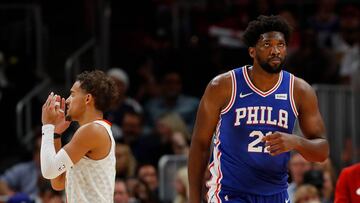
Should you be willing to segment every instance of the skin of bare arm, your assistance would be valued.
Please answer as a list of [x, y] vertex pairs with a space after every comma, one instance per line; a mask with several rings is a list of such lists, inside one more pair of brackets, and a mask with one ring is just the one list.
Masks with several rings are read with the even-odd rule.
[[231, 97], [231, 76], [229, 72], [216, 77], [209, 83], [201, 100], [198, 110], [192, 138], [189, 156], [189, 165], [188, 169], [190, 189], [190, 193], [189, 202], [194, 203], [200, 203], [202, 195], [202, 188], [204, 181], [204, 174], [209, 158], [210, 148], [212, 137], [219, 119], [221, 110], [228, 104]]

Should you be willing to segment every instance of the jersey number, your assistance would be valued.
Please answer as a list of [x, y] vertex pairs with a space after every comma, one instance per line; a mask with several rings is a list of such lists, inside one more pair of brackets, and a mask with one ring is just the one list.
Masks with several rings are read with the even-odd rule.
[[[256, 139], [250, 143], [248, 145], [248, 152], [260, 152], [269, 153], [269, 152], [265, 147], [261, 146], [257, 146], [260, 142], [261, 144], [262, 137], [263, 139], [264, 135], [261, 131], [253, 131], [248, 135], [251, 137], [256, 137]], [[265, 136], [268, 135], [272, 134], [272, 132], [268, 132], [265, 134]]]

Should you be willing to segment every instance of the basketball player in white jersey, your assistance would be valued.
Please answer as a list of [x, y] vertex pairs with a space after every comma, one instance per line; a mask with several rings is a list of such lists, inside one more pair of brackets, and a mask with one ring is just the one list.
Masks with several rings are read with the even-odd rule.
[[[50, 94], [42, 109], [42, 140], [40, 156], [41, 160], [41, 172], [44, 177], [51, 180], [52, 187], [56, 190], [65, 190], [66, 194], [66, 199], [68, 203], [108, 203], [113, 202], [114, 187], [115, 179], [115, 144], [110, 127], [112, 125], [103, 119], [103, 112], [109, 108], [117, 99], [117, 93], [116, 86], [112, 80], [101, 71], [96, 70], [89, 72], [84, 72], [77, 76], [76, 81], [70, 91], [70, 95], [66, 100], [57, 95]], [[65, 120], [77, 121], [80, 126], [74, 134], [70, 142], [62, 147], [60, 136], [68, 127], [70, 122]], [[66, 104], [68, 110], [64, 113]]]

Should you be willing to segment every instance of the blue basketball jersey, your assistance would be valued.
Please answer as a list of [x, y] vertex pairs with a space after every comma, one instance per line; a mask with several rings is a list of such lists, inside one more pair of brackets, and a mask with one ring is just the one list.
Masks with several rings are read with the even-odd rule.
[[292, 133], [297, 116], [297, 112], [294, 101], [293, 92], [294, 76], [286, 71], [280, 72], [278, 81], [275, 86], [266, 92], [261, 91], [252, 84], [247, 72], [248, 66], [244, 66], [230, 71], [232, 82], [232, 96], [228, 106], [221, 111], [214, 139], [214, 144], [213, 153], [209, 167], [211, 178], [206, 184], [209, 188], [208, 195], [209, 202], [221, 202], [219, 196], [220, 192], [228, 194], [230, 196], [236, 194], [272, 195], [286, 191], [288, 175], [287, 164], [290, 157], [290, 153], [285, 153], [275, 156], [271, 156], [265, 147], [265, 143], [260, 141], [263, 137], [277, 131], [281, 132]]

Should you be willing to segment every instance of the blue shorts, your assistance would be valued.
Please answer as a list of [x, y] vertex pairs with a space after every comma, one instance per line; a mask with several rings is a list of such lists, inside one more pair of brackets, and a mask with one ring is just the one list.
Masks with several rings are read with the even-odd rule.
[[288, 194], [286, 190], [285, 191], [272, 195], [263, 196], [265, 195], [242, 194], [229, 194], [228, 195], [226, 191], [221, 191], [219, 195], [220, 201], [216, 197], [212, 198], [211, 197], [210, 203], [261, 203], [290, 203], [290, 199]]

